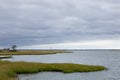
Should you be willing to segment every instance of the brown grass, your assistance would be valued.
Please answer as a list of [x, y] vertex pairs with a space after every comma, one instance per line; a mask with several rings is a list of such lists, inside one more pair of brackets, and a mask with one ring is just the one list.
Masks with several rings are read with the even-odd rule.
[[20, 50], [22, 51], [12, 52], [0, 52], [0, 55], [41, 55], [52, 54], [61, 53], [65, 53], [69, 51], [61, 50]]

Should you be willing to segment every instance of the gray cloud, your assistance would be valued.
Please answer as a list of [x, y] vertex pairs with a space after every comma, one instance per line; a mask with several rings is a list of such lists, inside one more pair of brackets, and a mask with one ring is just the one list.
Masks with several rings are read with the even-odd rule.
[[57, 0], [59, 1], [53, 0], [0, 0], [0, 46], [2, 47], [11, 45], [15, 44], [21, 46], [31, 45], [40, 44], [59, 43], [66, 42], [70, 42], [86, 40], [103, 39], [120, 38], [120, 5], [120, 1], [118, 0], [68, 0]]

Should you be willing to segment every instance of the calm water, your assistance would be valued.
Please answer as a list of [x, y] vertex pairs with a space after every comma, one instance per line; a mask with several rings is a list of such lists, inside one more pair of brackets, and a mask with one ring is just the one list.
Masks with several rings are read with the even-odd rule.
[[59, 54], [47, 55], [31, 55], [17, 56], [13, 56], [15, 57], [11, 59], [7, 59], [7, 60], [14, 61], [20, 61], [37, 62], [54, 63], [71, 63], [86, 64], [99, 65], [103, 65], [105, 66], [110, 70], [106, 71], [93, 72], [85, 73], [72, 73], [66, 74], [58, 72], [42, 72], [35, 74], [19, 75], [20, 80], [120, 80], [120, 51], [114, 50], [115, 51], [109, 50], [111, 51], [107, 50], [109, 51], [105, 50], [107, 51], [75, 51], [72, 53]]

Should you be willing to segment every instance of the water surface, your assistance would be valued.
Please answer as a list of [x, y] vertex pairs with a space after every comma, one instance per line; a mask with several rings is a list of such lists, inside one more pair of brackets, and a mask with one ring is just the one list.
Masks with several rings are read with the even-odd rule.
[[103, 65], [107, 67], [108, 69], [108, 71], [91, 72], [85, 73], [72, 73], [66, 74], [59, 72], [42, 72], [35, 74], [19, 75], [20, 80], [120, 80], [120, 51], [116, 50], [99, 50], [93, 51], [89, 50], [91, 51], [75, 51], [72, 53], [57, 54], [47, 55], [27, 55], [17, 56], [13, 56], [15, 57], [11, 59], [7, 59], [7, 60], [12, 61], [19, 61], [36, 62], [53, 63], [75, 63], [82, 64], [99, 65]]

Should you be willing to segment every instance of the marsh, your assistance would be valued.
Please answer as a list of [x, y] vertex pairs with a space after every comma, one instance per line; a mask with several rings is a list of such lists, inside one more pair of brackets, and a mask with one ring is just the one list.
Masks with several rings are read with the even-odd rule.
[[33, 77], [34, 79], [35, 80], [97, 80], [95, 79], [100, 80], [118, 80], [120, 79], [119, 74], [120, 76], [119, 64], [120, 66], [120, 51], [118, 50], [89, 50], [91, 51], [87, 50], [88, 51], [81, 50], [83, 51], [73, 51], [73, 53], [56, 54], [48, 55], [33, 55], [29, 56], [31, 55], [12, 56], [15, 57], [11, 59], [7, 59], [5, 60], [14, 61], [20, 61], [35, 62], [52, 63], [74, 63], [81, 64], [98, 65], [102, 65], [108, 68], [107, 72], [106, 70], [102, 71], [86, 73], [74, 73], [66, 74], [58, 72], [44, 72], [35, 74], [19, 75], [20, 76], [20, 80], [25, 80], [27, 79], [32, 80]]

